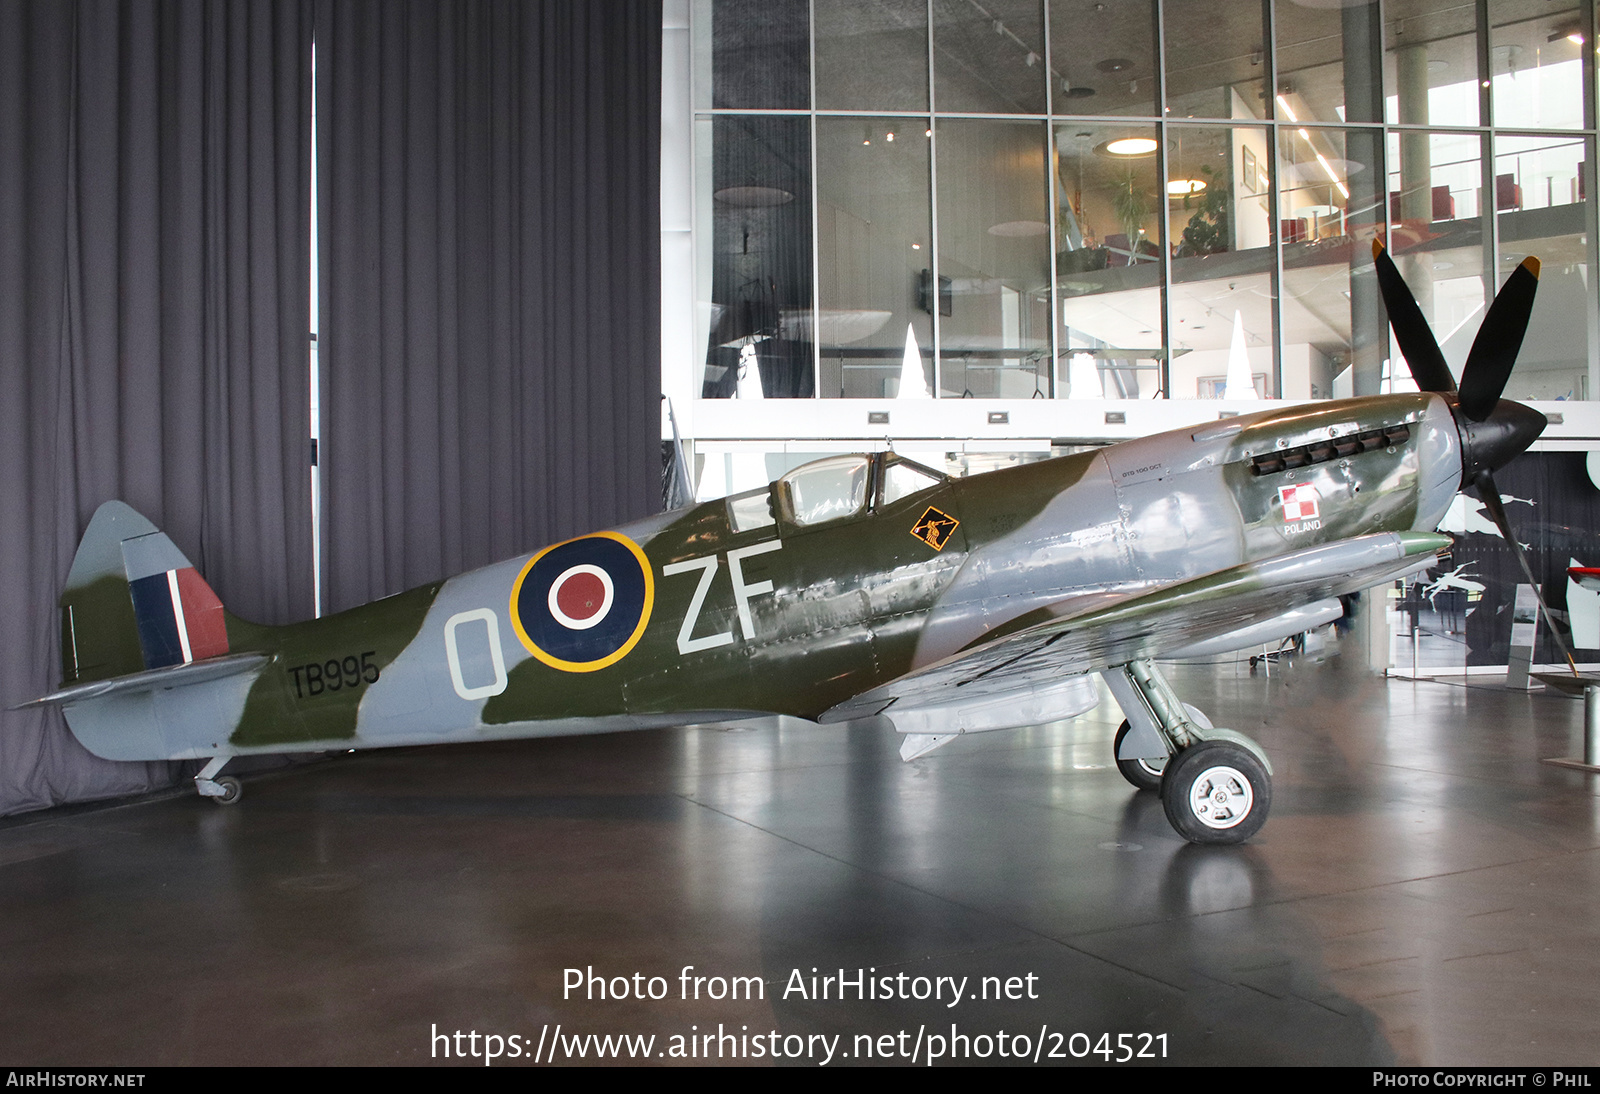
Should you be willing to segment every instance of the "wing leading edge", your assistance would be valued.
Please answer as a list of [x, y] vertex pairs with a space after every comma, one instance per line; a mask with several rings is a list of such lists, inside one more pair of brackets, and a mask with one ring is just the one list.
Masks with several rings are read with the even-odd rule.
[[834, 706], [817, 720], [832, 723], [884, 713], [892, 707], [917, 708], [964, 704], [1145, 658], [1156, 658], [1240, 631], [1314, 603], [1376, 586], [1432, 565], [1452, 540], [1437, 533], [1400, 532], [1366, 535], [1217, 571], [1200, 577], [1116, 596], [1075, 597], [1035, 610], [996, 629], [954, 655]]

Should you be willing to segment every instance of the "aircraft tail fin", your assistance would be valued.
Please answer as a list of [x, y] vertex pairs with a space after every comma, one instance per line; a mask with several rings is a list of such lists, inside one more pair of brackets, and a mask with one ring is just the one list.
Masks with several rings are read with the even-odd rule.
[[175, 544], [146, 518], [122, 502], [109, 501], [97, 509], [78, 548], [60, 601], [62, 688], [95, 681], [221, 657], [230, 652], [226, 615], [220, 600]]

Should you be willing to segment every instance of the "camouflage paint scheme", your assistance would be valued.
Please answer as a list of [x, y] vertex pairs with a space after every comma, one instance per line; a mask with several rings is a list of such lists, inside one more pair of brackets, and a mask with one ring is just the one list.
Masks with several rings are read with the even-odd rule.
[[123, 503], [106, 502], [86, 529], [60, 604], [64, 688], [34, 702], [61, 705], [74, 734], [94, 753], [112, 759], [210, 758], [194, 779], [198, 792], [224, 804], [239, 800], [240, 782], [220, 771], [238, 753], [382, 746], [595, 732], [783, 714], [827, 723], [879, 716], [902, 735], [901, 757], [911, 761], [963, 734], [1069, 719], [1097, 705], [1096, 671], [1127, 716], [1112, 744], [1118, 772], [1139, 791], [1156, 791], [1176, 833], [1195, 843], [1242, 843], [1262, 827], [1272, 802], [1271, 760], [1257, 743], [1181, 702], [1154, 659], [1220, 653], [1289, 636], [1341, 617], [1341, 597], [1428, 568], [1451, 541], [1433, 530], [1462, 486], [1473, 487], [1537, 592], [1537, 582], [1506, 515], [1492, 472], [1528, 448], [1548, 424], [1539, 411], [1502, 397], [1533, 307], [1540, 263], [1525, 257], [1496, 293], [1457, 380], [1383, 242], [1373, 241], [1374, 268], [1395, 338], [1421, 392], [1274, 409], [955, 482], [891, 453], [832, 457], [797, 468], [766, 488], [575, 539], [326, 619], [271, 629], [236, 620], [168, 537]]
[[[63, 610], [63, 690], [52, 697], [89, 750], [112, 759], [176, 759], [654, 728], [770, 713], [828, 721], [885, 711], [903, 732], [927, 732], [967, 667], [1004, 652], [1005, 672], [966, 694], [1009, 696], [1005, 714], [970, 728], [1001, 728], [1080, 713], [1094, 702], [1082, 676], [1139, 657], [1167, 656], [1203, 641], [1238, 647], [1305, 628], [1295, 610], [1429, 564], [1449, 540], [1429, 532], [1461, 486], [1463, 445], [1446, 399], [1434, 394], [1394, 395], [1305, 406], [1295, 405], [955, 481], [908, 465], [923, 489], [884, 503], [881, 484], [897, 462], [892, 453], [861, 458], [870, 477], [860, 509], [804, 525], [796, 521], [791, 482], [799, 471], [771, 486], [771, 523], [738, 531], [729, 517], [733, 502], [716, 500], [535, 552], [329, 617], [282, 627], [258, 626], [226, 615], [228, 655], [171, 668], [146, 669], [118, 545], [159, 533], [136, 512], [109, 502], [91, 523], [60, 604]], [[582, 663], [535, 655], [536, 595], [518, 610], [515, 589], [548, 551], [603, 552], [618, 587], [605, 595], [642, 616], [625, 648]], [[1322, 575], [1310, 583], [1273, 585], [1262, 566], [1294, 563]], [[623, 550], [640, 559], [645, 603], [625, 603]], [[1314, 450], [1304, 466], [1262, 472], [1260, 457]]]

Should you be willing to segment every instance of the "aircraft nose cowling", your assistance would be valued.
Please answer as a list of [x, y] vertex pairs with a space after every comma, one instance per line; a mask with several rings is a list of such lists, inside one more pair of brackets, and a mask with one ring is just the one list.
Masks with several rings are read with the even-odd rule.
[[1497, 402], [1488, 417], [1482, 421], [1474, 421], [1455, 407], [1455, 414], [1463, 445], [1463, 479], [1470, 483], [1480, 471], [1497, 469], [1527, 449], [1542, 433], [1549, 421], [1542, 413], [1521, 403], [1502, 399]]

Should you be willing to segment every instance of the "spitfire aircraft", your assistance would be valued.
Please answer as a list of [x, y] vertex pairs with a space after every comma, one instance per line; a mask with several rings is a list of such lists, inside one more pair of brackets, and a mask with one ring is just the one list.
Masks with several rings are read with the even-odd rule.
[[1276, 641], [1338, 618], [1341, 597], [1431, 567], [1452, 541], [1435, 530], [1459, 488], [1475, 485], [1498, 525], [1507, 527], [1491, 473], [1530, 445], [1546, 424], [1539, 412], [1501, 398], [1531, 310], [1538, 262], [1527, 259], [1496, 297], [1466, 363], [1459, 392], [1429, 329], [1386, 252], [1374, 244], [1380, 287], [1420, 392], [1282, 407], [958, 480], [890, 452], [821, 458], [762, 488], [584, 536], [325, 618], [270, 628], [233, 617], [170, 539], [125, 504], [107, 501], [89, 524], [60, 599], [63, 687], [36, 702], [61, 705], [71, 730], [92, 753], [115, 760], [205, 759], [196, 788], [223, 803], [238, 798], [239, 781], [221, 772], [232, 756], [530, 737], [671, 726], [780, 714], [827, 723], [880, 716], [903, 736], [901, 756], [913, 760], [959, 735], [1069, 719], [1095, 706], [1098, 673], [1128, 718], [1114, 741], [1117, 766], [1136, 787], [1159, 791], [1170, 823], [1191, 842], [1239, 843], [1260, 829], [1271, 803], [1270, 762], [1259, 744], [1183, 704], [1154, 662]]

